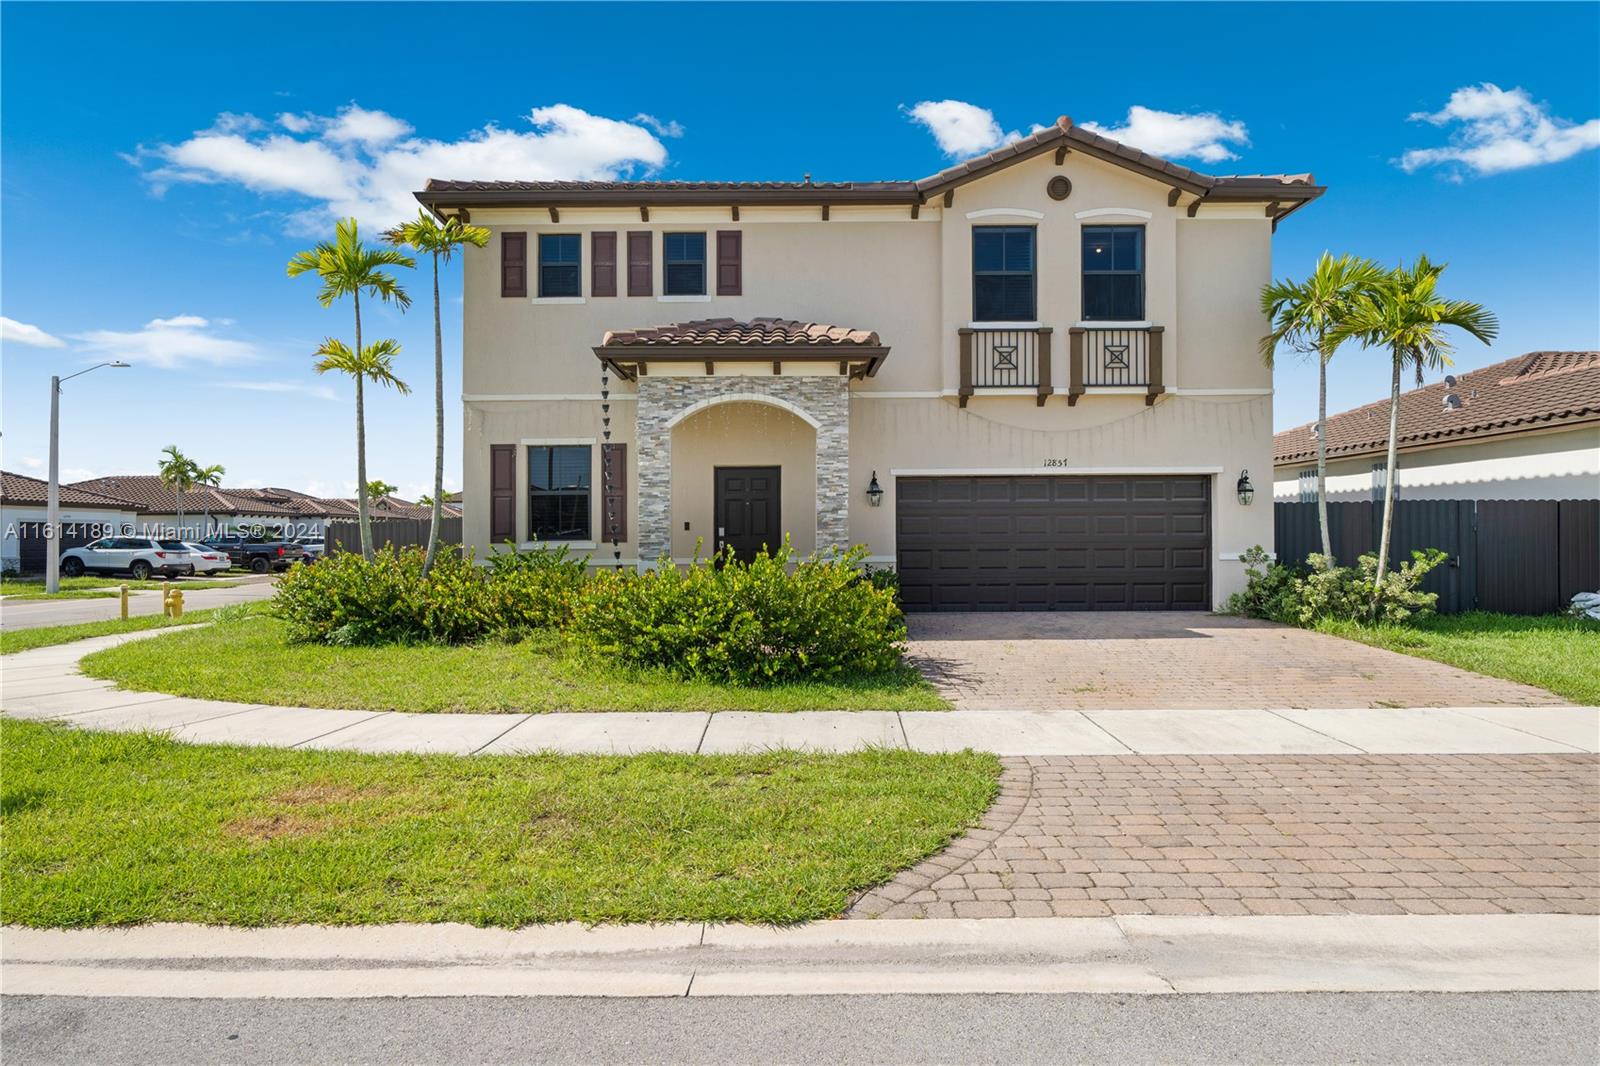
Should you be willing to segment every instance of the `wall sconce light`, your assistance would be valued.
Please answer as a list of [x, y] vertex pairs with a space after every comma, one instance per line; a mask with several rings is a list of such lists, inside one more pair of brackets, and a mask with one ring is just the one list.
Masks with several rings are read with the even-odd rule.
[[878, 481], [874, 470], [866, 493], [869, 501], [870, 506], [876, 507], [880, 506], [884, 492]]
[[1255, 490], [1249, 478], [1248, 470], [1242, 470], [1236, 485], [1237, 492], [1240, 503], [1247, 506], [1251, 504]]

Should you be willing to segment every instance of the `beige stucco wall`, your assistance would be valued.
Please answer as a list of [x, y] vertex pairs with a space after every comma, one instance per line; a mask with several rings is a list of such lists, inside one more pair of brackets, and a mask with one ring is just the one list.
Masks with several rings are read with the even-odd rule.
[[785, 410], [764, 404], [735, 402], [713, 406], [691, 415], [674, 428], [672, 446], [672, 552], [675, 560], [684, 561], [698, 554], [703, 557], [715, 550], [714, 473], [717, 466], [780, 466], [780, 521], [798, 553], [809, 554], [816, 546], [816, 495], [815, 432], [809, 424]]
[[[1515, 434], [1497, 438], [1402, 451], [1398, 457], [1397, 485], [1403, 499], [1600, 499], [1600, 424], [1568, 429]], [[1355, 458], [1335, 459], [1328, 463], [1328, 497], [1331, 502], [1371, 500], [1373, 464], [1386, 461], [1382, 453]], [[1280, 466], [1275, 475], [1274, 498], [1291, 501], [1299, 498], [1298, 471], [1315, 469], [1314, 461]]]
[[[1256, 295], [1271, 273], [1271, 229], [1261, 204], [1207, 205], [1188, 218], [1189, 195], [1168, 206], [1169, 187], [1075, 152], [1058, 168], [1050, 152], [957, 189], [952, 207], [929, 203], [914, 222], [905, 208], [834, 208], [825, 223], [818, 208], [743, 208], [736, 224], [727, 208], [652, 208], [646, 224], [635, 209], [562, 209], [557, 224], [543, 210], [477, 209], [472, 218], [495, 234], [486, 250], [467, 249], [464, 371], [466, 538], [482, 552], [487, 538], [488, 446], [532, 438], [599, 439], [600, 368], [591, 351], [607, 330], [711, 317], [784, 316], [876, 330], [892, 351], [877, 377], [851, 384], [850, 534], [881, 558], [893, 557], [894, 470], [1069, 474], [1088, 471], [1213, 472], [1215, 604], [1243, 582], [1237, 562], [1227, 557], [1272, 537], [1271, 509], [1264, 490], [1253, 507], [1239, 506], [1232, 487], [1242, 468], [1264, 489], [1271, 478], [1271, 378], [1255, 351], [1264, 326]], [[1053, 379], [1061, 390], [1067, 381], [1068, 330], [1081, 320], [1080, 229], [1087, 224], [1143, 224], [1146, 228], [1146, 321], [1164, 326], [1166, 395], [1148, 407], [1141, 396], [1090, 393], [1072, 407], [1059, 394], [1039, 408], [1030, 397], [977, 395], [964, 410], [956, 404], [958, 329], [971, 323], [971, 227], [986, 224], [1037, 225], [1039, 322], [1054, 329]], [[733, 405], [694, 416], [674, 438], [673, 554], [692, 555], [696, 537], [711, 530], [711, 467], [716, 463], [783, 466], [783, 520], [801, 546], [814, 527], [799, 516], [816, 504], [809, 427], [769, 409], [760, 423]], [[687, 300], [662, 298], [660, 239], [654, 242], [655, 296], [596, 298], [589, 292], [589, 231], [616, 231], [622, 258], [628, 231], [704, 230], [713, 280], [716, 230], [742, 230], [744, 296]], [[537, 233], [584, 233], [581, 303], [499, 296], [499, 235], [509, 229], [529, 233], [530, 293], [537, 290]], [[612, 379], [615, 440], [633, 441], [631, 385]], [[1049, 199], [1045, 185], [1059, 173], [1071, 178], [1074, 190], [1065, 202]], [[867, 508], [865, 490], [874, 470], [888, 494], [881, 508]], [[518, 449], [518, 529], [525, 529], [525, 455]], [[638, 483], [630, 447], [629, 488]]]

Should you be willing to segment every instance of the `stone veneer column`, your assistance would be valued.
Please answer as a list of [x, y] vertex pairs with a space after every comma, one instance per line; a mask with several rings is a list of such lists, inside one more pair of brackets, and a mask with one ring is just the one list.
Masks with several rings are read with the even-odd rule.
[[816, 548], [849, 547], [849, 380], [842, 376], [799, 376], [653, 377], [643, 374], [637, 382], [638, 498], [639, 556], [641, 563], [651, 564], [671, 551], [672, 531], [671, 494], [671, 431], [667, 424], [682, 411], [705, 400], [779, 399], [801, 410], [819, 423], [816, 433]]

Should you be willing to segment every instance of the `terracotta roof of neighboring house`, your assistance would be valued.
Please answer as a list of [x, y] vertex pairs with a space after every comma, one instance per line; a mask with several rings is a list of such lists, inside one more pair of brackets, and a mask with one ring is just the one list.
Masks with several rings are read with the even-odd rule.
[[770, 317], [759, 317], [745, 321], [723, 318], [697, 320], [646, 328], [607, 331], [602, 340], [602, 347], [659, 347], [682, 346], [696, 347], [717, 346], [751, 347], [790, 346], [832, 348], [854, 346], [879, 347], [881, 343], [877, 332], [831, 325]]
[[1054, 124], [991, 152], [915, 181], [846, 182], [548, 181], [485, 181], [430, 179], [415, 198], [431, 209], [485, 205], [548, 206], [682, 204], [919, 204], [984, 175], [1045, 152], [1075, 150], [1148, 176], [1192, 197], [1190, 205], [1203, 201], [1242, 201], [1284, 205], [1272, 213], [1275, 222], [1326, 191], [1315, 183], [1311, 174], [1243, 175], [1208, 175], [1168, 161], [1074, 125], [1070, 117], [1062, 116]]
[[[1600, 351], [1535, 351], [1406, 392], [1400, 398], [1398, 445], [1403, 449], [1431, 443], [1479, 438], [1600, 420]], [[1329, 416], [1326, 453], [1331, 457], [1383, 452], [1387, 446], [1389, 403], [1388, 399]], [[1274, 439], [1274, 465], [1305, 462], [1316, 457], [1315, 422], [1278, 433]]]
[[347, 505], [344, 500], [320, 498], [295, 490], [277, 487], [223, 490], [231, 495], [272, 505], [305, 517], [330, 517], [353, 513], [353, 505]]
[[[0, 504], [46, 506], [48, 483], [44, 480], [10, 472], [0, 472]], [[128, 499], [72, 485], [63, 485], [58, 489], [60, 505], [136, 511], [143, 510], [137, 504]]]
[[[176, 493], [155, 475], [119, 475], [78, 482], [73, 487], [121, 497], [134, 502], [141, 511], [159, 514], [174, 514], [177, 507]], [[185, 514], [218, 514], [275, 517], [294, 517], [300, 512], [240, 494], [249, 490], [225, 490], [207, 487], [197, 487], [183, 493], [183, 509]]]

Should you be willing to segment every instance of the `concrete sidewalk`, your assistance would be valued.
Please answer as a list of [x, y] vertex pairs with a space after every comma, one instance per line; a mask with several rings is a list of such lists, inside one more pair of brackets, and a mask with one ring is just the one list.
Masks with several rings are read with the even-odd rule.
[[0, 969], [6, 994], [229, 999], [508, 996], [749, 996], [989, 993], [1122, 993], [1591, 991], [1600, 988], [1595, 918], [1556, 914], [1458, 917], [1153, 917], [825, 922], [787, 929], [694, 923], [588, 928], [575, 924], [500, 930], [444, 925], [250, 929], [158, 924], [123, 930], [35, 930], [7, 927], [0, 938]]
[[653, 713], [425, 714], [251, 705], [127, 691], [77, 672], [83, 655], [160, 631], [99, 638], [9, 655], [0, 660], [0, 708], [14, 718], [57, 719], [82, 728], [109, 730], [161, 729], [184, 741], [388, 752], [496, 754], [541, 751], [569, 753], [724, 753], [783, 747], [819, 751], [847, 751], [876, 746], [935, 752], [971, 748], [1018, 756], [1053, 755], [1518, 754], [1600, 752], [1600, 708], [1573, 706], [1345, 709], [976, 710], [943, 712]]

